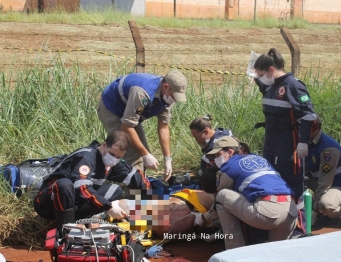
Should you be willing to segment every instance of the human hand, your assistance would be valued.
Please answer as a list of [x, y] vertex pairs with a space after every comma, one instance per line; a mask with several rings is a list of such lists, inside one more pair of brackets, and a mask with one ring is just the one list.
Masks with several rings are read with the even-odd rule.
[[163, 179], [164, 181], [168, 181], [172, 174], [172, 159], [169, 157], [165, 157], [165, 161], [164, 163], [165, 169], [165, 173]]
[[198, 212], [191, 212], [191, 214], [195, 216], [194, 225], [195, 226], [199, 226], [201, 227], [204, 223], [205, 222], [202, 217], [202, 214]]
[[119, 205], [119, 200], [115, 200], [117, 201], [112, 201], [112, 208], [107, 211], [108, 215], [113, 218], [116, 219], [120, 220], [124, 218], [127, 214], [125, 212]]
[[298, 158], [301, 158], [299, 159], [305, 158], [308, 154], [308, 144], [306, 143], [298, 143], [297, 147], [296, 151], [297, 149], [297, 154]]
[[145, 168], [149, 168], [152, 169], [157, 170], [158, 168], [159, 163], [155, 157], [149, 153], [147, 155], [143, 156], [143, 163], [145, 167]]

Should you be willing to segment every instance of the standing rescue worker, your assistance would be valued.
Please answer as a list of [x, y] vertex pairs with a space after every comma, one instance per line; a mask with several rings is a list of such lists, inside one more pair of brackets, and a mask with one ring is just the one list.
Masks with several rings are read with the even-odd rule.
[[121, 183], [124, 182], [133, 189], [150, 189], [149, 181], [145, 181], [144, 175], [138, 170], [137, 170], [121, 160], [129, 145], [129, 137], [123, 131], [114, 131], [108, 135], [105, 141], [101, 144], [94, 140], [89, 146], [77, 150], [67, 156], [58, 164], [54, 168], [44, 180], [42, 185], [34, 201], [34, 210], [42, 217], [48, 219], [57, 219], [58, 228], [61, 229], [62, 225], [66, 223], [73, 223], [77, 219], [88, 218], [95, 214], [105, 211], [112, 217], [119, 220], [127, 215], [121, 208], [118, 201], [121, 197], [123, 191], [117, 184], [107, 183], [103, 183], [107, 180]]
[[259, 77], [254, 79], [263, 96], [263, 112], [265, 116], [265, 132], [265, 137], [263, 153], [263, 157], [268, 160], [273, 167], [278, 171], [283, 179], [288, 183], [295, 193], [296, 202], [303, 193], [303, 172], [300, 160], [308, 155], [308, 142], [310, 135], [316, 127], [316, 118], [310, 96], [304, 83], [295, 78], [293, 74], [284, 72], [285, 62], [281, 54], [275, 48], [271, 48], [269, 52], [258, 57], [254, 64], [254, 68]]
[[[216, 193], [216, 208], [221, 226], [224, 234], [225, 248], [230, 249], [245, 246], [245, 241], [239, 219], [249, 225], [258, 229], [269, 230], [268, 241], [275, 241], [289, 239], [295, 227], [298, 213], [295, 202], [292, 196], [293, 192], [289, 185], [282, 179], [280, 175], [265, 158], [252, 154], [238, 155], [239, 142], [233, 138], [228, 136], [224, 136], [214, 142], [214, 148], [207, 154], [214, 155], [216, 164], [219, 169], [219, 172], [211, 168], [207, 169], [203, 174], [203, 189], [208, 193]], [[209, 219], [210, 213], [205, 213], [200, 216], [196, 216], [196, 221]]]
[[318, 185], [314, 193], [313, 212], [313, 222], [315, 222], [318, 214], [323, 214], [321, 218], [323, 223], [327, 225], [337, 224], [341, 215], [341, 145], [331, 137], [322, 132], [321, 127], [321, 121], [318, 116], [318, 129], [312, 133], [311, 137], [308, 143], [308, 158], [307, 165], [310, 172], [315, 179], [317, 179]]
[[185, 93], [187, 86], [187, 80], [184, 75], [175, 70], [170, 72], [165, 77], [150, 74], [136, 73], [120, 77], [115, 80], [105, 88], [99, 101], [97, 112], [100, 120], [109, 134], [114, 130], [121, 130], [130, 136], [131, 143], [124, 157], [127, 163], [141, 170], [148, 168], [157, 170], [159, 162], [150, 152], [141, 122], [156, 115], [158, 119], [158, 135], [160, 144], [164, 158], [165, 170], [164, 180], [167, 181], [170, 177], [172, 173], [172, 162], [170, 147], [170, 137], [169, 124], [171, 117], [171, 109], [175, 102], [186, 102], [186, 97]]

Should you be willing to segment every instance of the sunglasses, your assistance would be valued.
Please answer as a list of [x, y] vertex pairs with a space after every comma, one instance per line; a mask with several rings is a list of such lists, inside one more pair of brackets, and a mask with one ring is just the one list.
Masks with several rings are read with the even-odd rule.
[[197, 140], [206, 129], [203, 129], [198, 135], [196, 138], [195, 136], [195, 140]]

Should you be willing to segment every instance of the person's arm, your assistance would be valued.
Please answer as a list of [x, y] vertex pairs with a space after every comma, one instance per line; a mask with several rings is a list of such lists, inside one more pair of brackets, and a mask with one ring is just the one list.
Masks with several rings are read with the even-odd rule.
[[143, 144], [140, 139], [135, 129], [135, 126], [129, 126], [123, 123], [122, 122], [121, 129], [121, 130], [127, 134], [130, 138], [130, 142], [133, 147], [138, 151], [141, 156], [144, 156], [148, 154], [149, 153], [147, 149]]
[[104, 211], [108, 210], [112, 207], [112, 203], [99, 194], [93, 187], [93, 183], [91, 179], [91, 175], [94, 174], [94, 171], [96, 164], [95, 162], [96, 160], [95, 156], [91, 154], [85, 155], [77, 155], [73, 156], [71, 166], [72, 166], [71, 175], [74, 186], [75, 192], [84, 201], [95, 207]]
[[171, 157], [170, 146], [170, 136], [169, 125], [167, 124], [165, 124], [159, 121], [158, 124], [158, 133], [159, 141], [162, 151], [164, 157]]
[[286, 90], [288, 99], [292, 107], [293, 112], [295, 117], [300, 124], [299, 133], [300, 133], [299, 140], [300, 143], [307, 143], [313, 130], [312, 129], [312, 125], [317, 123], [316, 122], [317, 117], [313, 109], [313, 105], [310, 99], [310, 96], [306, 87], [301, 81], [295, 80], [291, 82]]
[[325, 148], [320, 154], [320, 164], [318, 178], [318, 185], [316, 191], [315, 189], [314, 198], [313, 211], [317, 213], [319, 212], [319, 202], [323, 194], [327, 192], [329, 190], [333, 183], [335, 175], [336, 175], [336, 171], [340, 157], [340, 151], [336, 148], [331, 148]]
[[133, 147], [139, 152], [141, 156], [147, 155], [148, 151], [142, 143], [135, 129], [135, 128], [139, 123], [141, 116], [145, 107], [151, 103], [149, 96], [143, 88], [135, 86], [130, 89], [127, 101], [125, 110], [122, 118], [121, 119], [122, 124], [121, 126], [121, 130], [129, 135], [131, 140], [130, 142]]
[[142, 171], [135, 168], [131, 166], [125, 162], [121, 160], [121, 161], [111, 168], [110, 172], [107, 178], [107, 180], [115, 182], [122, 183], [126, 185], [131, 189], [151, 189], [151, 187], [150, 182], [146, 178], [142, 172]]

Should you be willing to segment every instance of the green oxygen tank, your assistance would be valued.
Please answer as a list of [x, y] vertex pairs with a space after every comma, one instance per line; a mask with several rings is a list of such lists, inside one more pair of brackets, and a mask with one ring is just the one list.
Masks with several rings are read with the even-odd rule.
[[310, 234], [311, 233], [312, 221], [312, 204], [313, 196], [311, 190], [308, 188], [307, 183], [308, 179], [305, 175], [305, 158], [303, 158], [303, 167], [304, 185], [304, 190], [303, 194], [304, 200], [305, 213], [306, 219], [306, 234]]

